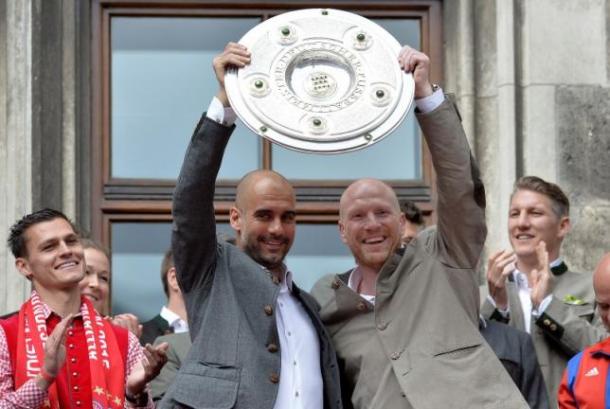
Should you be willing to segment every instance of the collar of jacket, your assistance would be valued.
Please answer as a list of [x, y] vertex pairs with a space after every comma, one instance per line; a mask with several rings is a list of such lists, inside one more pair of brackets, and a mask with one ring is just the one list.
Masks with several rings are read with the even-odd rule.
[[[551, 272], [556, 276], [560, 276], [564, 274], [564, 273], [568, 271], [568, 267], [563, 260], [560, 264], [553, 267], [551, 267]], [[511, 274], [507, 277], [510, 282], [514, 282], [514, 276], [515, 275]]]

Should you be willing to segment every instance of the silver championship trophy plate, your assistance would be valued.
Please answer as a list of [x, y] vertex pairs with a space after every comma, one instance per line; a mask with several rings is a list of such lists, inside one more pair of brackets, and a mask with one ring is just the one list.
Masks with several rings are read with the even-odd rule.
[[241, 120], [254, 132], [278, 144], [297, 151], [324, 153], [336, 153], [358, 150], [381, 140], [398, 126], [408, 113], [414, 97], [414, 84], [412, 76], [401, 71], [397, 60], [401, 47], [400, 43], [380, 26], [356, 14], [332, 9], [305, 9], [278, 15], [256, 26], [239, 41], [251, 51], [251, 63], [243, 68], [226, 73], [225, 84], [230, 103]]

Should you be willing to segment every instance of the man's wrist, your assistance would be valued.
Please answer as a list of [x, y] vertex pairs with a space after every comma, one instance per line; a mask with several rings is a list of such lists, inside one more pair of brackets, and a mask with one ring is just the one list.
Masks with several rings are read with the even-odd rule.
[[415, 96], [416, 99], [424, 98], [429, 96], [431, 95], [439, 88], [438, 85], [428, 82], [420, 89], [416, 89]]

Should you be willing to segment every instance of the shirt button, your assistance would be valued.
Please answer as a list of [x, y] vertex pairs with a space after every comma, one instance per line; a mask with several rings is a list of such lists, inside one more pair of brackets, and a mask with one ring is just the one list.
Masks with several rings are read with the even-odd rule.
[[299, 392], [297, 391], [295, 391], [295, 397], [298, 397], [299, 396]]
[[272, 343], [271, 343], [267, 345], [267, 350], [272, 353], [274, 353], [278, 351], [278, 346], [276, 344]]
[[400, 352], [393, 352], [390, 356], [391, 359], [393, 360], [397, 360], [400, 356], [401, 355]]
[[71, 363], [76, 363], [76, 361], [77, 361], [75, 357], [71, 357], [70, 360]]
[[68, 330], [68, 335], [71, 336], [75, 335], [74, 334], [74, 333], [71, 329], [69, 332]]
[[75, 345], [71, 343], [67, 346], [71, 349], [74, 349]]
[[77, 406], [81, 406], [81, 401], [76, 400], [78, 401], [75, 402]]
[[72, 376], [75, 377], [79, 376], [78, 375], [78, 373], [76, 372], [72, 372]]
[[269, 381], [272, 383], [277, 384], [279, 381], [279, 375], [276, 373], [271, 373], [269, 377]]
[[73, 385], [73, 390], [76, 391], [80, 390], [79, 389], [79, 388], [76, 384], [74, 387]]
[[267, 316], [271, 316], [273, 313], [273, 307], [270, 305], [265, 305], [264, 307], [264, 311]]

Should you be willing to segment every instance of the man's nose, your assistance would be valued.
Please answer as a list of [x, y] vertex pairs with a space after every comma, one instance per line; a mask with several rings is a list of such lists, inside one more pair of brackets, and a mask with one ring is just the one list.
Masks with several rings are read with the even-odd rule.
[[518, 226], [523, 228], [524, 227], [528, 227], [530, 224], [529, 217], [527, 213], [528, 212], [522, 212], [519, 214], [518, 221]]
[[372, 212], [371, 212], [366, 215], [365, 222], [365, 228], [369, 229], [377, 227], [379, 225], [379, 221], [376, 215]]
[[269, 231], [274, 234], [280, 234], [283, 230], [283, 225], [281, 220], [279, 217], [275, 217], [270, 223], [269, 227]]
[[88, 278], [89, 280], [88, 286], [92, 288], [97, 288], [99, 285], [99, 280], [97, 274], [93, 273], [95, 274], [90, 274]]
[[65, 241], [61, 241], [59, 245], [60, 254], [63, 256], [67, 256], [72, 254], [72, 249]]

